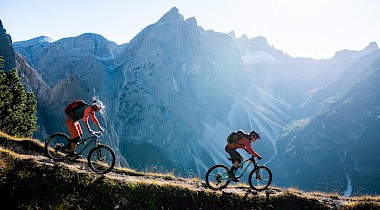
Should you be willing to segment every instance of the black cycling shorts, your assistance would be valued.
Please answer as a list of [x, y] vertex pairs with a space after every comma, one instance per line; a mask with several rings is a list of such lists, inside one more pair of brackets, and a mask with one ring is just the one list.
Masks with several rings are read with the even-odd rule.
[[227, 146], [226, 145], [225, 150], [228, 154], [229, 152], [229, 154], [231, 158], [232, 162], [238, 161], [240, 163], [243, 161], [243, 157], [235, 150], [237, 149], [230, 148]]

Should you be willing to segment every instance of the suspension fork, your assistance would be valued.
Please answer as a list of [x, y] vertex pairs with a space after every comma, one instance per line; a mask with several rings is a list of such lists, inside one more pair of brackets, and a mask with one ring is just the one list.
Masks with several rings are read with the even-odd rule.
[[254, 161], [254, 170], [256, 170], [256, 179], [261, 179], [261, 177], [258, 165], [256, 161]]
[[102, 151], [98, 146], [100, 145], [100, 141], [97, 139], [96, 138], [96, 143], [95, 147], [99, 148], [97, 150], [96, 148], [97, 159], [100, 161], [104, 161], [105, 157], [102, 156]]

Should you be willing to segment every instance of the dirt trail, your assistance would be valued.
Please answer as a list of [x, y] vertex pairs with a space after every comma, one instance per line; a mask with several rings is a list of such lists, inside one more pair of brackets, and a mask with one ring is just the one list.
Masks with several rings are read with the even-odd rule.
[[[214, 191], [206, 187], [205, 182], [198, 179], [182, 178], [174, 177], [173, 179], [169, 179], [162, 177], [142, 173], [136, 174], [130, 174], [119, 168], [115, 168], [114, 170], [104, 175], [109, 178], [121, 181], [132, 182], [138, 182], [155, 183], [165, 185], [176, 185], [198, 191]], [[242, 196], [247, 196], [251, 194], [255, 196], [266, 196], [269, 200], [271, 196], [276, 196], [285, 193], [289, 190], [276, 187], [269, 187], [268, 190], [259, 192], [251, 190], [247, 184], [230, 184], [227, 188], [222, 190], [222, 193], [227, 194], [238, 194]], [[295, 190], [290, 193], [299, 193], [299, 196], [303, 196], [316, 199], [324, 203], [334, 209], [345, 206], [355, 201], [354, 199], [341, 196], [333, 195], [330, 196], [326, 194], [313, 192], [306, 192]], [[88, 166], [87, 162], [84, 158], [78, 161], [66, 161], [56, 162], [42, 155], [28, 155], [41, 163], [53, 166], [56, 164], [62, 164], [67, 167], [84, 173], [88, 172], [93, 173]]]

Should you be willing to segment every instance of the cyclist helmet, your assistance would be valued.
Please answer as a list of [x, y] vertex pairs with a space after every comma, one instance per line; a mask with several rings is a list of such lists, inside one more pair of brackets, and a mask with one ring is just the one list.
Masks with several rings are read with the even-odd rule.
[[92, 104], [93, 107], [98, 111], [104, 108], [105, 108], [103, 104], [100, 100], [96, 99], [95, 99]]
[[259, 134], [255, 131], [251, 131], [253, 132], [250, 132], [250, 136], [251, 136], [257, 139], [261, 139], [260, 138]]

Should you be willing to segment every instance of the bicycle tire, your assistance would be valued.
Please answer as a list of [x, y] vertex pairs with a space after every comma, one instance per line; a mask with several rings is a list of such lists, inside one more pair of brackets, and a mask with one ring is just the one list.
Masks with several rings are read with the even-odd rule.
[[[253, 190], [261, 191], [267, 189], [270, 185], [272, 181], [272, 173], [270, 169], [268, 167], [264, 166], [260, 166], [251, 171], [251, 172], [249, 175], [249, 184]], [[257, 170], [259, 173], [260, 177], [257, 177]]]
[[[45, 144], [45, 153], [47, 157], [57, 161], [65, 159], [65, 158], [67, 154], [67, 150], [66, 152], [64, 148], [70, 141], [70, 137], [67, 135], [63, 133], [58, 132], [51, 135], [46, 139]], [[62, 144], [63, 147], [58, 148], [58, 144]]]
[[206, 175], [206, 179], [205, 179], [207, 187], [212, 188], [210, 189], [220, 190], [226, 188], [227, 186], [230, 182], [230, 180], [225, 179], [221, 179], [220, 180], [221, 176], [226, 175], [229, 170], [229, 169], [227, 166], [223, 165], [214, 165], [207, 171]]
[[91, 170], [99, 174], [104, 174], [109, 172], [114, 168], [115, 164], [115, 160], [116, 158], [115, 153], [110, 147], [106, 145], [101, 144], [97, 146], [93, 148], [92, 148], [88, 155], [88, 163]]

